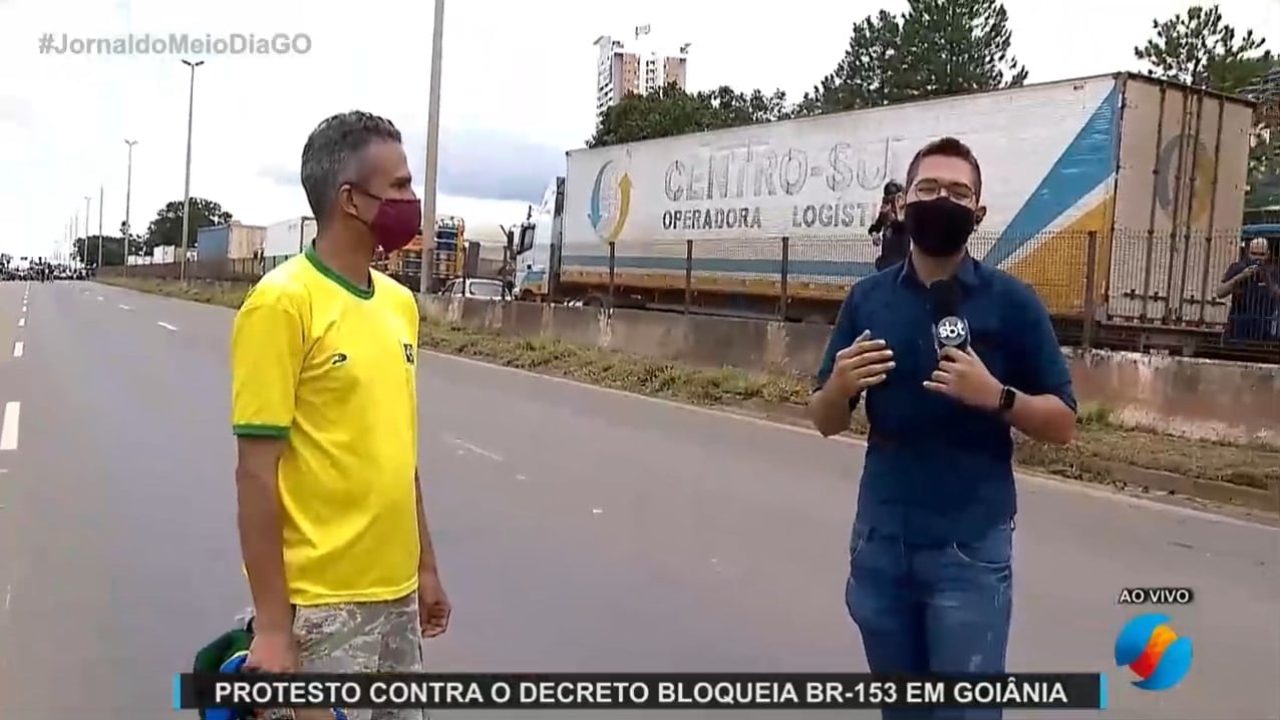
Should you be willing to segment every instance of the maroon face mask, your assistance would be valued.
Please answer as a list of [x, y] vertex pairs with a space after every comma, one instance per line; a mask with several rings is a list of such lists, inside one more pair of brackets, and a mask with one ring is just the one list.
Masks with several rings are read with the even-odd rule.
[[377, 243], [385, 252], [390, 253], [405, 247], [420, 232], [422, 220], [420, 200], [415, 199], [383, 198], [360, 188], [362, 193], [380, 201], [373, 219], [368, 225]]

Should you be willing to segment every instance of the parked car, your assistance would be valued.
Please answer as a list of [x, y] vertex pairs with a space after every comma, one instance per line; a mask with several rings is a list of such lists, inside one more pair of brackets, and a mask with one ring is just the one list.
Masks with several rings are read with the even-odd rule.
[[500, 280], [492, 279], [472, 278], [468, 279], [456, 279], [449, 282], [439, 294], [446, 296], [460, 296], [485, 301], [500, 302], [512, 300], [512, 295], [506, 283]]

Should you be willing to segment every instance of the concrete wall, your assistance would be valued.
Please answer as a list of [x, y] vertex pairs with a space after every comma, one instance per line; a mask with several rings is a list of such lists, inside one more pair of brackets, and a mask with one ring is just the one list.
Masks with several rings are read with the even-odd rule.
[[[819, 364], [831, 328], [824, 325], [786, 323], [617, 309], [611, 315], [597, 309], [521, 303], [496, 303], [431, 296], [422, 300], [424, 316], [446, 319], [464, 326], [518, 336], [551, 335], [575, 344], [605, 348], [666, 360], [677, 360], [704, 367], [730, 366], [752, 370], [786, 370], [810, 376]], [[1280, 446], [1280, 366], [1216, 361], [1119, 352], [1065, 350], [1080, 402], [1102, 404], [1113, 410], [1112, 420], [1134, 427], [1149, 427], [1189, 437], [1235, 441], [1254, 440]]]

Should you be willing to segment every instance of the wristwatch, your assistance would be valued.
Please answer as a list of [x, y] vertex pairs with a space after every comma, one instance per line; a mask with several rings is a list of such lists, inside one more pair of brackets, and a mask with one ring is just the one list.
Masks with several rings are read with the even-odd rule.
[[1001, 391], [998, 403], [998, 411], [1002, 415], [1010, 411], [1014, 406], [1016, 398], [1016, 393], [1012, 387], [1004, 386]]

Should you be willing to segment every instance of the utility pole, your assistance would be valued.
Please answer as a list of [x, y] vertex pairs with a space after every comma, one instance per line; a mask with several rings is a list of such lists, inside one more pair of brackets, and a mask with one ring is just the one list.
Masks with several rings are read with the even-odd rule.
[[127, 273], [128, 261], [130, 254], [131, 235], [130, 218], [131, 188], [132, 152], [133, 146], [138, 142], [126, 139], [125, 142], [128, 147], [127, 184], [126, 185], [126, 205], [123, 232], [124, 230], [123, 253], [122, 260], [123, 264], [122, 273]]
[[[435, 251], [436, 199], [438, 160], [440, 103], [444, 9], [444, 0], [435, 0], [429, 94], [429, 109], [423, 203], [422, 249], [420, 272], [420, 293], [424, 295], [430, 291], [430, 279], [433, 273]], [[460, 238], [455, 245], [457, 251], [462, 251]]]
[[97, 263], [95, 270], [95, 276], [102, 266], [103, 248], [103, 212], [104, 186], [100, 185], [99, 212], [99, 225]]
[[182, 63], [190, 68], [189, 98], [187, 140], [183, 211], [182, 234], [180, 266], [180, 281], [185, 283], [186, 279], [185, 272], [188, 245], [191, 164], [194, 90], [194, 83], [195, 69], [202, 65], [204, 61], [191, 62], [183, 58]]
[[84, 225], [84, 236], [85, 240], [84, 247], [80, 261], [82, 267], [87, 267], [88, 253], [88, 242], [90, 222], [90, 206], [91, 196], [84, 196], [86, 209]]

